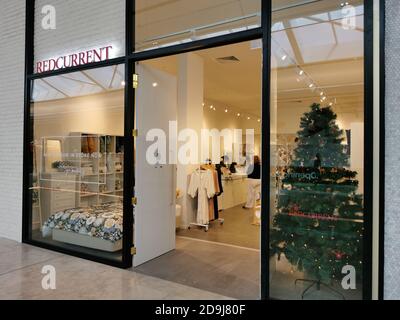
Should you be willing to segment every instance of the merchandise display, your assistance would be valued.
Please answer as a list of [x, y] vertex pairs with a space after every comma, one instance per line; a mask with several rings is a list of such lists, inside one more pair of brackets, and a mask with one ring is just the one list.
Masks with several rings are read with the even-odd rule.
[[[52, 236], [54, 230], [60, 230], [105, 240], [114, 243], [120, 241], [123, 235], [123, 231], [122, 227], [123, 223], [123, 208], [122, 203], [107, 203], [103, 204], [85, 208], [74, 208], [58, 212], [50, 217], [44, 224], [42, 228], [42, 234], [44, 238]], [[85, 246], [85, 242], [80, 245]]]
[[218, 198], [222, 193], [222, 176], [218, 170], [213, 165], [207, 164], [208, 165], [203, 165], [190, 175], [190, 182], [188, 190], [188, 194], [193, 198], [198, 197], [197, 208], [197, 218], [196, 223], [192, 223], [192, 225], [205, 226], [207, 232], [210, 221], [219, 220], [222, 224], [224, 219], [219, 219], [219, 211]]
[[193, 198], [198, 197], [197, 219], [197, 223], [203, 225], [208, 225], [210, 221], [210, 214], [209, 199], [212, 199], [215, 195], [216, 192], [215, 187], [213, 174], [211, 170], [207, 170], [197, 169], [192, 174], [190, 178], [190, 182], [188, 190], [188, 194]]
[[[41, 233], [44, 238], [56, 241], [109, 252], [114, 252], [122, 249], [122, 216], [123, 176], [122, 172], [123, 164], [123, 153], [116, 153], [118, 137], [75, 132], [62, 139], [61, 147], [64, 151], [62, 160], [54, 162], [50, 171], [40, 173], [41, 185], [46, 189], [41, 192], [42, 197], [40, 218], [42, 222]], [[50, 140], [55, 138], [47, 137], [44, 140]], [[47, 155], [43, 154], [43, 162]], [[119, 149], [123, 150], [120, 143]]]

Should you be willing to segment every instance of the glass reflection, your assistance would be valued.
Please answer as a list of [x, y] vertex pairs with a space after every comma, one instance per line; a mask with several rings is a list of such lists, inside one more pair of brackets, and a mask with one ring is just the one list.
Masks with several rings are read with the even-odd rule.
[[31, 174], [32, 213], [31, 230], [31, 238], [36, 241], [72, 251], [85, 253], [108, 259], [122, 261], [123, 189], [124, 147], [123, 143], [124, 125], [124, 65], [117, 65], [99, 69], [95, 69], [34, 80], [33, 84], [31, 113], [34, 134], [32, 144], [33, 168]]
[[362, 299], [363, 242], [364, 224], [363, 196], [364, 92], [363, 1], [356, 1], [350, 5], [343, 5], [338, 1], [320, 1], [316, 3], [291, 6], [282, 6], [283, 1], [273, 1], [274, 6], [272, 34], [272, 111], [271, 128], [272, 132], [271, 183], [271, 226], [270, 241], [271, 297], [282, 299]]

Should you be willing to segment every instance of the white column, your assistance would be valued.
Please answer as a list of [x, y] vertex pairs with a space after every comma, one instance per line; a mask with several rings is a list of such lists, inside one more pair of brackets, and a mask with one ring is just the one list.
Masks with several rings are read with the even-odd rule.
[[[204, 66], [203, 59], [199, 56], [193, 53], [188, 53], [179, 56], [178, 61], [178, 132], [187, 128], [194, 130], [198, 133], [200, 139], [203, 119], [204, 83]], [[183, 194], [183, 198], [179, 202], [182, 206], [182, 216], [181, 227], [184, 228], [196, 220], [197, 201], [188, 196], [187, 193], [190, 175], [199, 165], [181, 165], [178, 158], [177, 175], [177, 186]], [[178, 147], [183, 144], [178, 142]], [[198, 160], [200, 164], [201, 159]], [[199, 149], [199, 155], [201, 154]], [[200, 148], [200, 140], [199, 145]]]

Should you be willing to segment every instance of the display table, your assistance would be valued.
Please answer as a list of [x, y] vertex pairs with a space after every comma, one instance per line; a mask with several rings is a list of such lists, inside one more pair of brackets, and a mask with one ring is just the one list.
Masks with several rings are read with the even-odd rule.
[[237, 206], [242, 205], [246, 202], [247, 196], [247, 174], [234, 174], [222, 177], [223, 194], [218, 197], [218, 204], [220, 210], [226, 210]]

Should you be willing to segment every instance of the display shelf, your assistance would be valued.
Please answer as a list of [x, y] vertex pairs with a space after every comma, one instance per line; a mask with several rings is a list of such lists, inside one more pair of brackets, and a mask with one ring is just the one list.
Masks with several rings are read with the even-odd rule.
[[[123, 168], [124, 153], [123, 152], [123, 137], [82, 132], [72, 132], [67, 136], [61, 138], [63, 156], [62, 161], [71, 163], [75, 172], [69, 173], [54, 169], [50, 172], [43, 172], [46, 176], [48, 180], [47, 184], [52, 185], [57, 185], [57, 188], [68, 189], [77, 195], [73, 195], [74, 203], [71, 203], [72, 196], [59, 205], [63, 207], [68, 204], [69, 207], [78, 207], [103, 203], [106, 197], [121, 193], [117, 188], [123, 185], [123, 171], [116, 170]], [[49, 190], [49, 201], [57, 201], [56, 190]], [[44, 140], [49, 139], [55, 139], [47, 136]], [[57, 180], [72, 180], [70, 181], [55, 181]], [[71, 181], [76, 185], [70, 186]], [[61, 179], [59, 177], [63, 175], [66, 175]], [[44, 185], [45, 181], [40, 182]]]

